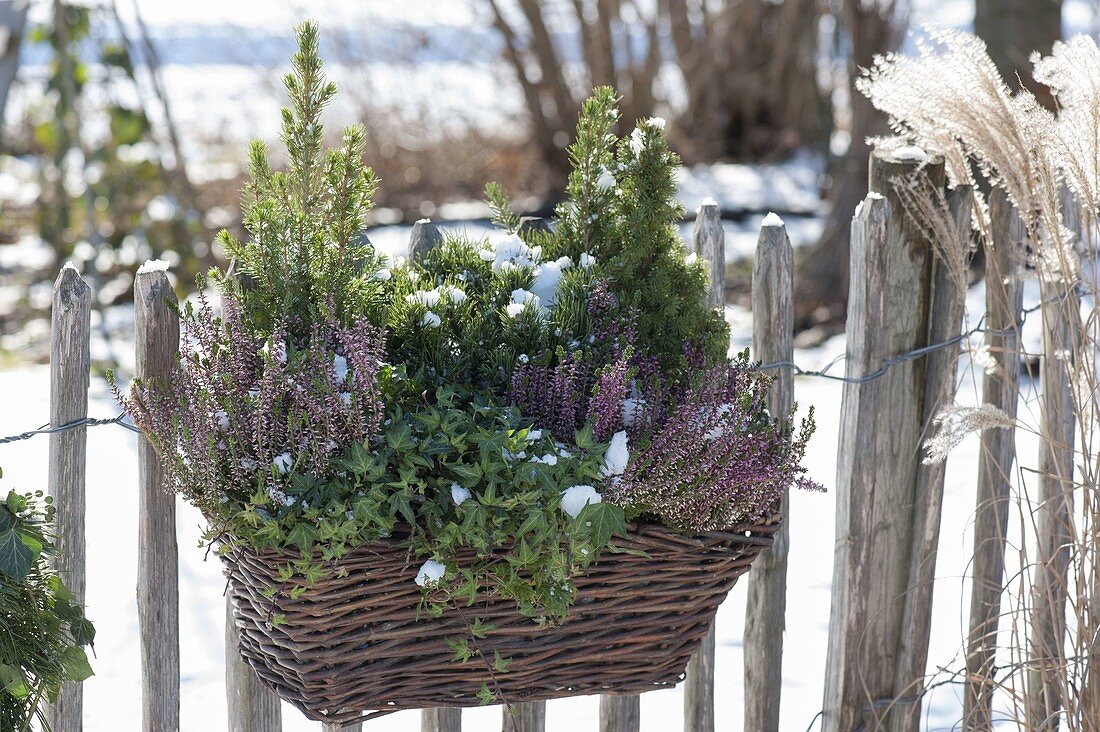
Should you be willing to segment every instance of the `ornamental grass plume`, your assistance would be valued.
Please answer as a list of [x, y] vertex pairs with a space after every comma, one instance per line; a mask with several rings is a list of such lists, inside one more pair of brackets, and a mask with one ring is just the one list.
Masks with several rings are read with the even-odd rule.
[[198, 309], [188, 307], [181, 322], [184, 344], [179, 362], [166, 383], [135, 381], [128, 396], [114, 386], [116, 396], [155, 445], [165, 465], [169, 484], [213, 517], [231, 497], [239, 506], [258, 489], [267, 492], [273, 510], [292, 504], [297, 490], [291, 477], [306, 474], [321, 480], [334, 474], [333, 458], [349, 446], [367, 441], [379, 432], [383, 411], [379, 382], [385, 343], [384, 331], [363, 320], [348, 326], [313, 324], [307, 345], [284, 341], [285, 326], [277, 326], [275, 335], [265, 343], [249, 333], [241, 318], [239, 305], [232, 297], [224, 300], [221, 318], [201, 294]]

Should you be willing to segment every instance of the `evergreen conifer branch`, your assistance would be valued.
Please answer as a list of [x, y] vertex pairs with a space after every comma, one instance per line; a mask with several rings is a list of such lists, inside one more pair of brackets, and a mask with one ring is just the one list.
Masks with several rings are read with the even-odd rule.
[[243, 244], [223, 230], [218, 238], [234, 265], [228, 273], [213, 271], [212, 276], [225, 292], [241, 301], [243, 321], [258, 335], [269, 336], [283, 323], [292, 339], [303, 342], [309, 338], [310, 324], [333, 318], [346, 327], [365, 317], [377, 325], [387, 322], [387, 301], [377, 276], [383, 260], [361, 236], [377, 185], [373, 171], [363, 163], [365, 131], [361, 125], [344, 129], [341, 147], [325, 152], [322, 112], [337, 90], [334, 84], [326, 79], [318, 49], [319, 35], [316, 23], [306, 22], [297, 28], [298, 49], [292, 60], [292, 70], [283, 78], [290, 104], [282, 112], [282, 141], [286, 148], [288, 163], [285, 171], [274, 171], [269, 164], [267, 147], [260, 141], [250, 143], [248, 158], [249, 181], [242, 194], [243, 222], [251, 237]]

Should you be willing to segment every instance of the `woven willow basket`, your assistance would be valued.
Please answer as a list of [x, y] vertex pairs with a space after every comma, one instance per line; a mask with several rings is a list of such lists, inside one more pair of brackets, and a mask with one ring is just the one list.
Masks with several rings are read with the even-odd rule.
[[[719, 605], [760, 551], [771, 543], [777, 522], [685, 537], [655, 525], [631, 525], [627, 535], [614, 538], [615, 545], [647, 555], [604, 552], [599, 562], [576, 580], [578, 597], [565, 624], [545, 629], [517, 612], [512, 600], [484, 595], [470, 608], [450, 609], [437, 618], [416, 614], [422, 593], [414, 581], [419, 565], [395, 539], [358, 547], [340, 561], [341, 574], [320, 581], [295, 600], [280, 592], [274, 599], [262, 596], [265, 587], [276, 586], [277, 566], [286, 561], [285, 555], [235, 550], [224, 557], [242, 656], [265, 684], [313, 720], [348, 723], [406, 709], [476, 706], [483, 681], [502, 693], [504, 702], [516, 703], [578, 695], [635, 693], [672, 686], [682, 680], [686, 664], [710, 628]], [[482, 658], [456, 663], [446, 640], [468, 637], [467, 624], [475, 618], [496, 626], [479, 645], [491, 662], [494, 650], [512, 660], [506, 674], [497, 674], [494, 685]], [[285, 623], [272, 627], [268, 622], [272, 612], [285, 614]]]

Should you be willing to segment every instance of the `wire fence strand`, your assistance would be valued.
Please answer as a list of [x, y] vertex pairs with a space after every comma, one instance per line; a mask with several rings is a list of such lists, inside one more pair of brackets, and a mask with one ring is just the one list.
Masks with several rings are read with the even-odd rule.
[[[1003, 329], [989, 329], [984, 327], [985, 315], [981, 318], [975, 327], [943, 341], [916, 349], [885, 359], [880, 367], [874, 371], [858, 377], [843, 376], [829, 373], [829, 371], [845, 360], [845, 354], [840, 354], [821, 369], [809, 369], [799, 366], [796, 362], [787, 360], [762, 363], [757, 368], [767, 371], [790, 367], [796, 376], [822, 379], [852, 384], [862, 384], [882, 378], [894, 366], [915, 360], [931, 353], [957, 345], [976, 335], [1009, 335], [1020, 330], [1028, 317], [1042, 308], [1044, 301], [1022, 311], [1020, 319], [1015, 326]], [[38, 435], [64, 432], [82, 427], [117, 425], [133, 432], [141, 433], [138, 428], [126, 420], [127, 414], [123, 412], [112, 418], [84, 418], [56, 426], [46, 424], [41, 427], [5, 437], [0, 437], [0, 445], [26, 440]]]

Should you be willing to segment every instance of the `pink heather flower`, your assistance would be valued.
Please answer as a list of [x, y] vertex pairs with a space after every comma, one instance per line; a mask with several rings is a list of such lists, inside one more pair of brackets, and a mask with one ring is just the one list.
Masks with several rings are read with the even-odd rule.
[[351, 444], [371, 441], [380, 431], [383, 408], [378, 378], [385, 354], [385, 333], [364, 320], [347, 328], [314, 326], [305, 343], [286, 342], [287, 327], [283, 326], [265, 343], [250, 335], [240, 320], [238, 302], [226, 297], [219, 318], [202, 295], [197, 307], [184, 310], [180, 360], [167, 381], [135, 382], [127, 396], [114, 389], [122, 405], [155, 446], [164, 463], [169, 484], [213, 517], [220, 515], [228, 499], [244, 504], [258, 488], [271, 495], [274, 509], [294, 504], [290, 483], [291, 471], [313, 475], [320, 479], [335, 477], [334, 459]]

